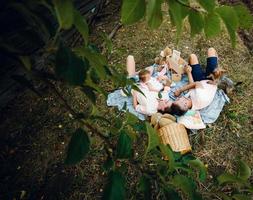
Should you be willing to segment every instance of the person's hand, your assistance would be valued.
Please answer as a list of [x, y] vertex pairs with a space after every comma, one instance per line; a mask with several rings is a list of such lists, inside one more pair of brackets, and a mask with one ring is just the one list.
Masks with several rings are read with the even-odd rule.
[[207, 83], [212, 85], [216, 85], [216, 82], [212, 80], [208, 80], [210, 81], [207, 81]]
[[191, 73], [192, 71], [192, 67], [188, 65], [188, 66], [185, 67], [185, 73]]
[[181, 92], [179, 88], [178, 91], [177, 89], [174, 93], [175, 98], [176, 97], [180, 96]]
[[159, 82], [162, 81], [163, 77], [162, 79], [162, 76], [158, 76], [157, 79]]
[[203, 88], [203, 86], [201, 82], [197, 81], [195, 82], [196, 84], [195, 88]]

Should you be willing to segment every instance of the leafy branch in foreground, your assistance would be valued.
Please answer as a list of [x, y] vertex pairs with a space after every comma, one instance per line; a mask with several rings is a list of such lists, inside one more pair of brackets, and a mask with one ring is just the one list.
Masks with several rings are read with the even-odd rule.
[[[8, 16], [8, 12], [15, 13], [25, 17], [20, 17], [24, 25], [17, 33], [20, 40], [26, 39], [33, 48], [33, 52], [26, 52], [9, 39], [4, 34], [0, 36], [1, 41], [0, 48], [13, 58], [20, 60], [30, 78], [39, 80], [48, 85], [53, 92], [61, 101], [65, 109], [72, 114], [75, 121], [80, 126], [73, 133], [68, 146], [65, 164], [71, 165], [80, 163], [92, 150], [92, 139], [93, 135], [103, 141], [106, 159], [102, 166], [108, 177], [103, 196], [104, 199], [123, 199], [130, 195], [126, 191], [126, 165], [130, 165], [140, 173], [137, 195], [146, 198], [151, 197], [153, 191], [152, 186], [157, 186], [156, 190], [165, 199], [202, 199], [199, 186], [207, 181], [207, 170], [204, 163], [190, 154], [184, 155], [172, 151], [169, 146], [162, 145], [156, 132], [149, 123], [141, 122], [124, 107], [125, 113], [119, 117], [103, 116], [98, 111], [96, 102], [98, 93], [104, 98], [108, 96], [100, 81], [110, 80], [116, 87], [130, 85], [137, 89], [136, 85], [124, 75], [117, 72], [113, 67], [109, 66], [106, 57], [94, 45], [89, 42], [89, 28], [85, 19], [75, 8], [71, 0], [54, 0], [51, 4], [46, 1], [28, 1], [23, 4], [10, 2], [7, 6], [8, 11], [2, 12], [4, 16]], [[230, 35], [233, 46], [236, 38], [235, 31], [239, 28], [250, 28], [252, 23], [252, 17], [244, 6], [238, 5], [234, 7], [217, 5], [214, 0], [197, 0], [194, 5], [187, 0], [168, 0], [169, 12], [172, 23], [176, 26], [178, 38], [181, 33], [184, 20], [188, 18], [191, 28], [191, 36], [199, 34], [204, 30], [207, 37], [211, 37], [220, 33], [222, 19]], [[236, 199], [245, 198], [252, 194], [253, 190], [248, 180], [251, 174], [251, 170], [244, 162], [240, 161], [238, 175], [224, 173], [218, 177], [218, 185], [213, 184], [215, 194], [225, 199], [231, 198]], [[146, 15], [148, 24], [151, 28], [158, 28], [163, 20], [163, 14], [160, 7], [164, 4], [164, 0], [124, 0], [122, 7], [122, 23], [130, 24], [140, 20]], [[77, 112], [65, 99], [55, 85], [60, 82], [66, 83], [73, 87], [80, 89], [90, 101], [92, 110]], [[63, 31], [76, 28], [83, 38], [83, 44], [73, 48], [69, 48], [63, 36]], [[43, 60], [44, 66], [48, 71], [44, 72], [36, 69], [37, 61], [33, 56], [36, 49]], [[133, 147], [137, 144], [137, 138], [142, 140], [147, 137], [147, 142], [144, 141], [142, 145], [147, 144], [143, 152], [136, 156], [137, 150]], [[50, 14], [57, 23], [56, 27], [47, 23], [44, 19], [44, 13]], [[233, 193], [223, 193], [222, 188], [227, 184], [233, 184]], [[19, 81], [25, 83], [31, 90], [36, 90], [28, 79], [18, 77]], [[208, 191], [207, 197], [215, 195]], [[111, 44], [107, 40], [104, 44]], [[98, 120], [102, 125], [98, 126]], [[39, 13], [38, 16], [32, 13]], [[92, 135], [87, 132], [92, 132]]]
[[162, 8], [163, 3], [167, 3], [168, 7], [168, 10], [172, 24], [176, 27], [177, 31], [177, 42], [179, 40], [184, 22], [185, 22], [187, 18], [191, 28], [191, 37], [195, 36], [196, 34], [200, 34], [204, 31], [207, 38], [216, 36], [222, 32], [221, 22], [223, 22], [229, 34], [232, 46], [235, 47], [236, 43], [236, 33], [238, 29], [251, 29], [253, 22], [253, 17], [247, 7], [242, 4], [234, 5], [236, 6], [222, 6], [218, 4], [215, 0], [196, 0], [192, 1], [186, 0], [169, 0], [165, 1], [161, 0], [150, 0], [146, 2], [143, 0], [124, 0], [121, 11], [121, 19], [124, 24], [132, 24], [140, 20], [146, 16], [147, 22], [151, 29], [158, 28], [162, 24], [164, 11], [163, 13]]

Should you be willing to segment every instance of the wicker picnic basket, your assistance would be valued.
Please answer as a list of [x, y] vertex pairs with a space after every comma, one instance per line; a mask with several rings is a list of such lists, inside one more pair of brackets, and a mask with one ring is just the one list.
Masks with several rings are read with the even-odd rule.
[[185, 128], [182, 124], [175, 123], [171, 123], [159, 129], [158, 132], [160, 138], [162, 143], [165, 144], [169, 144], [172, 150], [176, 152], [180, 152], [183, 154], [188, 152], [191, 151], [191, 145], [190, 145], [188, 136], [187, 132]]
[[168, 114], [166, 114], [162, 115], [161, 113], [157, 113], [151, 116], [151, 123], [157, 131], [161, 141], [164, 144], [169, 144], [172, 150], [176, 152], [181, 152], [181, 154], [184, 154], [190, 151], [191, 151], [191, 147], [186, 129], [182, 124], [180, 124], [176, 123], [175, 119], [176, 118]]

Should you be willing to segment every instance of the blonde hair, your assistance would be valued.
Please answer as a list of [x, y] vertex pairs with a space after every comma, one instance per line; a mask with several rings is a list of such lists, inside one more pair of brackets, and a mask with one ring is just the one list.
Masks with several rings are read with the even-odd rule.
[[140, 69], [139, 75], [139, 79], [143, 82], [147, 81], [146, 80], [146, 76], [144, 75], [150, 74], [150, 71], [146, 69], [142, 69], [141, 71]]

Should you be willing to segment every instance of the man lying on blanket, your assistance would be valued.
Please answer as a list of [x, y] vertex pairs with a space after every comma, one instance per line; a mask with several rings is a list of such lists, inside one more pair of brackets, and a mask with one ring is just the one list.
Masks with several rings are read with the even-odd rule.
[[[133, 101], [134, 107], [136, 111], [147, 115], [151, 115], [157, 112], [157, 111], [171, 113], [179, 116], [184, 114], [190, 109], [195, 110], [199, 110], [208, 106], [212, 101], [214, 97], [217, 90], [217, 86], [213, 84], [209, 84], [209, 80], [207, 80], [207, 76], [211, 73], [217, 68], [218, 62], [216, 50], [213, 48], [209, 48], [207, 54], [207, 59], [206, 72], [203, 72], [198, 60], [197, 56], [195, 54], [191, 54], [189, 58], [189, 66], [185, 67], [185, 71], [188, 77], [189, 83], [186, 85], [178, 89], [174, 92], [174, 96], [178, 98], [173, 102], [167, 99], [159, 100], [155, 94], [154, 96], [154, 91], [145, 90], [141, 89], [145, 95], [145, 98], [140, 92], [134, 91], [133, 94]], [[127, 69], [130, 76], [135, 74], [135, 68], [134, 61], [130, 59], [127, 64]], [[190, 90], [186, 96], [180, 95], [184, 92]]]

